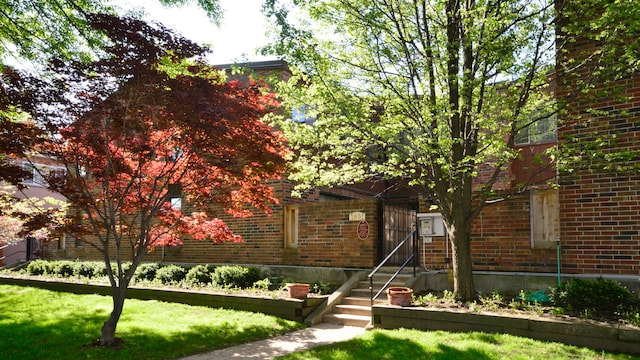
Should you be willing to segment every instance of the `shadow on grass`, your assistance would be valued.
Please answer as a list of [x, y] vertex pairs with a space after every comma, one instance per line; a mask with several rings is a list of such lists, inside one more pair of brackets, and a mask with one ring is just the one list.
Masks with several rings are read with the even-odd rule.
[[471, 349], [460, 350], [450, 346], [441, 344], [431, 348], [427, 348], [418, 342], [392, 336], [379, 332], [374, 332], [371, 336], [367, 335], [344, 342], [338, 343], [332, 345], [320, 347], [301, 353], [295, 353], [281, 358], [286, 359], [342, 359], [346, 360], [367, 359], [432, 359], [436, 360], [455, 359], [467, 359], [482, 360], [491, 359], [490, 355], [481, 350]]

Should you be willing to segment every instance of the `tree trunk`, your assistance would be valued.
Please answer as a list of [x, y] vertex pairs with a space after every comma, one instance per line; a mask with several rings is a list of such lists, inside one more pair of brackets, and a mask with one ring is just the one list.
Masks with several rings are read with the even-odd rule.
[[115, 334], [117, 325], [123, 310], [124, 302], [126, 298], [126, 292], [127, 288], [126, 285], [120, 284], [118, 286], [112, 287], [112, 291], [113, 309], [108, 320], [103, 325], [101, 329], [101, 334], [99, 342], [101, 346], [111, 346], [115, 344], [116, 338]]
[[473, 277], [471, 254], [471, 238], [470, 233], [466, 224], [456, 225], [454, 224], [449, 227], [448, 231], [452, 248], [452, 261], [453, 269], [454, 291], [453, 289], [454, 296], [462, 301], [470, 301], [476, 299], [475, 287]]

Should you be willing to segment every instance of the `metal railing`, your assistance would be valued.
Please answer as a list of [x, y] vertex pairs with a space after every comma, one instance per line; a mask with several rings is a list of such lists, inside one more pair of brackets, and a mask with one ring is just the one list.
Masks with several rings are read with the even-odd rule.
[[[407, 265], [413, 260], [413, 275], [415, 279], [417, 263], [416, 263], [418, 250], [417, 247], [418, 246], [416, 234], [416, 229], [413, 229], [391, 252], [368, 276], [370, 287], [371, 306], [380, 295]], [[411, 244], [412, 248], [411, 254], [385, 284], [381, 288], [374, 296], [373, 278], [376, 273], [404, 246], [409, 243]], [[412, 242], [408, 242], [411, 238]]]

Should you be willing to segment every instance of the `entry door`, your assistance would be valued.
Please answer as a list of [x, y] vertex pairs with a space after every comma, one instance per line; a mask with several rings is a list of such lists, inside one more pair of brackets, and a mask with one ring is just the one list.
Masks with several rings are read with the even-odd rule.
[[[383, 205], [383, 224], [382, 244], [378, 262], [382, 261], [406, 236], [410, 234], [416, 221], [416, 211], [411, 209], [389, 205]], [[412, 249], [411, 244], [411, 239], [409, 243], [402, 247], [389, 261], [386, 265], [401, 265], [411, 254]]]

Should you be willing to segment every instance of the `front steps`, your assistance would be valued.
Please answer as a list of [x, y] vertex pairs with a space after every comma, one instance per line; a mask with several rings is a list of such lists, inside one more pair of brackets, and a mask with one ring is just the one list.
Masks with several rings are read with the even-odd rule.
[[[369, 281], [368, 279], [359, 282], [357, 286], [351, 290], [350, 294], [343, 299], [341, 303], [336, 305], [331, 313], [324, 315], [323, 322], [358, 327], [368, 327], [371, 321], [371, 292], [369, 288]], [[392, 274], [380, 273], [375, 275], [373, 279], [374, 296], [381, 288], [391, 276]], [[413, 275], [405, 274], [399, 274], [389, 286], [406, 286], [414, 279]], [[384, 292], [376, 299], [376, 303], [387, 303], [386, 294]]]

